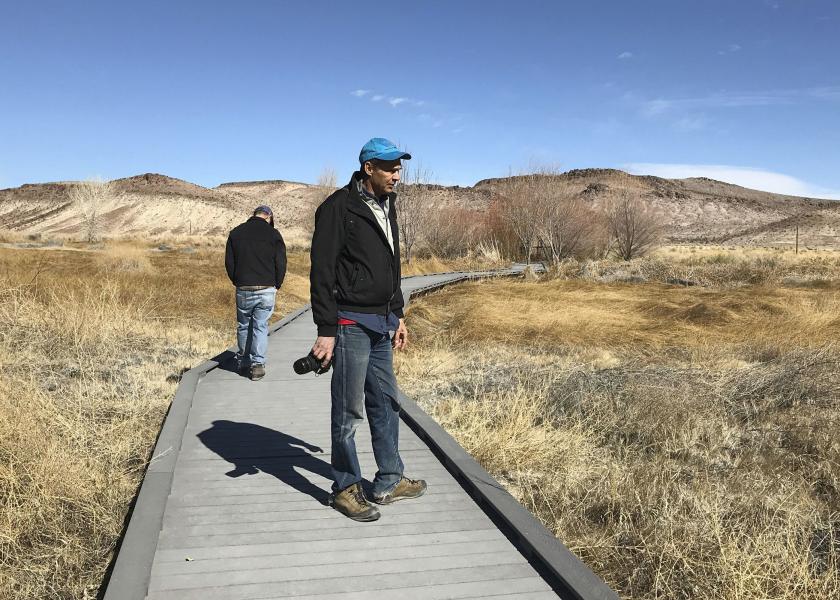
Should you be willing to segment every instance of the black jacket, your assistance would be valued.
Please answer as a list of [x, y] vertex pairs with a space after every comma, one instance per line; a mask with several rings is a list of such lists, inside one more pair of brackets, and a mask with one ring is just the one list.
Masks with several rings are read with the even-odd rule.
[[310, 291], [313, 315], [320, 336], [335, 336], [337, 328], [337, 314], [339, 310], [386, 315], [391, 311], [402, 319], [404, 302], [400, 285], [401, 281], [399, 234], [396, 216], [396, 193], [389, 195], [389, 219], [394, 245], [392, 250], [382, 230], [358, 189], [360, 174], [355, 172], [350, 183], [329, 196], [315, 212], [315, 227], [311, 249]]
[[272, 286], [279, 289], [284, 279], [286, 271], [286, 250], [284, 241], [280, 233], [264, 219], [253, 216], [230, 232], [226, 246], [225, 266], [229, 279], [237, 286], [251, 286], [262, 285], [267, 287]]

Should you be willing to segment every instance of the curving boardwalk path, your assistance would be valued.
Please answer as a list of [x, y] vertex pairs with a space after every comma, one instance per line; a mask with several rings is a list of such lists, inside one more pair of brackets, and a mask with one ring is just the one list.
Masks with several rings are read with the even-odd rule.
[[[381, 507], [382, 519], [373, 523], [355, 523], [324, 505], [330, 488], [329, 376], [296, 376], [290, 365], [308, 351], [316, 336], [309, 312], [303, 310], [270, 336], [266, 378], [254, 383], [226, 369], [224, 362], [205, 373], [173, 404], [135, 508], [105, 599], [216, 600], [287, 598], [319, 600], [373, 598], [423, 599], [452, 598], [536, 599], [555, 598], [614, 598], [607, 588], [565, 594], [539, 561], [526, 558], [504, 519], [481, 508], [471, 496], [462, 471], [455, 470], [458, 480], [440, 460], [440, 448], [414, 433], [424, 417], [412, 403], [416, 418], [401, 422], [401, 452], [408, 475], [427, 479], [430, 489], [423, 498]], [[463, 273], [404, 278], [405, 294], [464, 277]], [[364, 425], [357, 431], [357, 445], [364, 475], [372, 476], [375, 470], [368, 429]], [[498, 485], [479, 468], [479, 479], [496, 489]], [[539, 543], [560, 545], [565, 560], [568, 553], [554, 538]], [[583, 580], [599, 583], [587, 570]]]

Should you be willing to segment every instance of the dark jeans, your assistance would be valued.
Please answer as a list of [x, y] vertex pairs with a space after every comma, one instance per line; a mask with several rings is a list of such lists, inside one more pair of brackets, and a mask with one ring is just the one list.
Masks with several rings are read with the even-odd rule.
[[392, 348], [389, 334], [374, 333], [358, 325], [339, 325], [335, 345], [331, 386], [332, 405], [331, 420], [333, 490], [338, 491], [363, 480], [354, 441], [356, 430], [363, 420], [366, 409], [371, 433], [373, 450], [378, 470], [373, 481], [373, 493], [381, 494], [393, 488], [402, 478], [403, 467], [398, 448], [399, 426], [398, 390], [392, 364]]

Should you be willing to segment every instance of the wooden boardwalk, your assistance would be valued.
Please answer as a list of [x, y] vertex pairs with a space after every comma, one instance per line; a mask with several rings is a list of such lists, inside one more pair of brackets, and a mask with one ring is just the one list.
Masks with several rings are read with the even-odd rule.
[[[254, 383], [225, 368], [224, 363], [199, 379], [186, 417], [180, 444], [152, 460], [168, 460], [172, 466], [156, 544], [148, 573], [140, 574], [147, 600], [218, 600], [288, 598], [322, 600], [368, 598], [432, 599], [445, 598], [543, 599], [559, 597], [552, 587], [482, 509], [428, 447], [405, 422], [401, 423], [400, 448], [408, 476], [427, 479], [430, 488], [423, 498], [381, 507], [382, 517], [374, 523], [355, 523], [325, 505], [330, 486], [330, 376], [295, 375], [292, 362], [307, 353], [317, 334], [308, 311], [270, 335], [266, 378]], [[357, 446], [364, 476], [371, 479], [376, 470], [366, 424], [357, 431]], [[402, 289], [407, 293], [454, 278], [453, 274], [406, 278]], [[136, 597], [109, 588], [106, 599]], [[120, 563], [114, 572], [128, 568]]]

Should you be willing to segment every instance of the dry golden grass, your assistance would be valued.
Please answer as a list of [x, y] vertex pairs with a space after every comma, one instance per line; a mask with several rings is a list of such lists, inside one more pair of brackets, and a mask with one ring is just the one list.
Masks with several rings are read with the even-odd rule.
[[[739, 270], [722, 287], [690, 288], [651, 283], [597, 283], [591, 280], [500, 281], [456, 286], [417, 301], [407, 314], [412, 346], [396, 363], [402, 387], [422, 404], [495, 476], [625, 599], [823, 599], [840, 597], [840, 345], [840, 292], [834, 284], [824, 288], [730, 285], [745, 273]], [[840, 268], [824, 272], [829, 283], [840, 277]]]
[[788, 264], [820, 258], [840, 259], [840, 249], [830, 248], [809, 248], [803, 244], [798, 254], [790, 247], [749, 246], [693, 245], [666, 245], [660, 247], [652, 253], [654, 257], [680, 261], [684, 261], [721, 260], [725, 262], [771, 258], [781, 260]]
[[472, 256], [450, 259], [442, 259], [432, 255], [427, 257], [413, 258], [411, 263], [402, 265], [402, 276], [421, 275], [454, 271], [477, 271], [501, 268], [505, 266], [500, 260], [496, 259]]
[[[504, 280], [493, 283], [492, 293], [486, 289], [487, 283], [472, 283], [438, 292], [434, 303], [424, 302], [411, 310], [415, 328], [434, 318], [444, 319], [434, 327], [449, 338], [474, 342], [510, 343], [548, 348], [560, 345], [619, 348], [628, 352], [652, 352], [664, 347], [677, 346], [701, 354], [715, 346], [747, 343], [771, 345], [822, 343], [840, 339], [840, 292], [825, 289], [753, 287], [730, 289], [676, 287], [655, 283], [642, 285], [626, 283], [606, 284], [574, 280], [557, 280], [535, 283]], [[439, 314], [438, 303], [446, 307], [445, 315]], [[475, 305], [480, 296], [480, 311]]]

